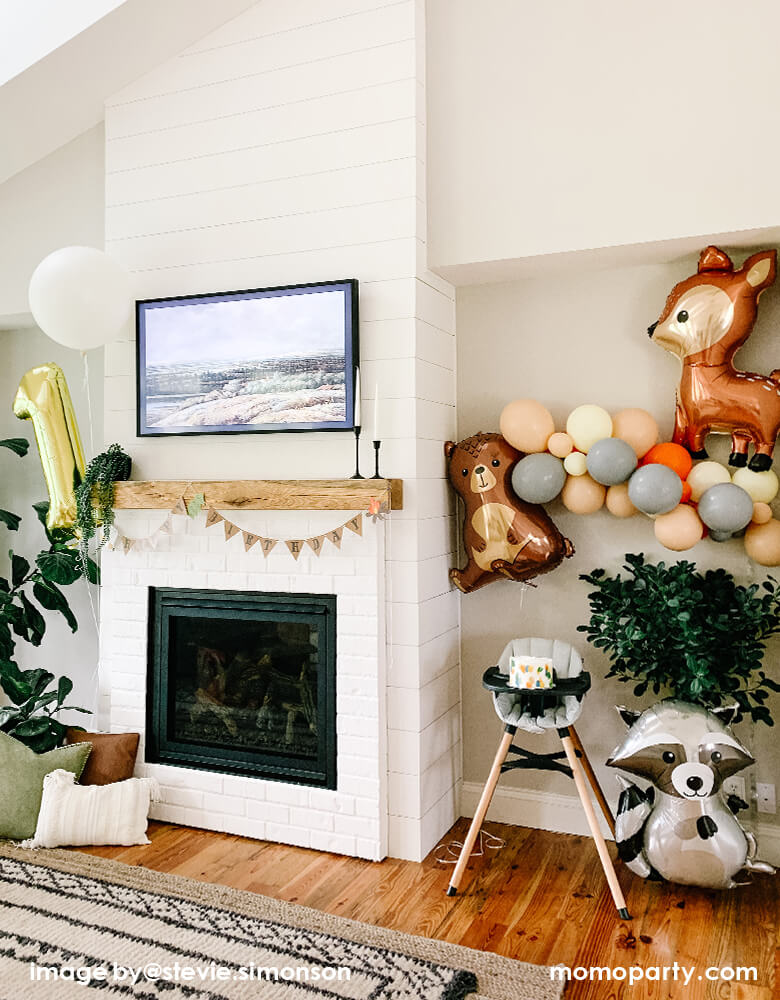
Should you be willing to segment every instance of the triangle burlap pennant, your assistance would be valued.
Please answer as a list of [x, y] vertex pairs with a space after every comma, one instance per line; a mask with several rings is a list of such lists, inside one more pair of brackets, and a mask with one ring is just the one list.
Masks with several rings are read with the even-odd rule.
[[314, 552], [317, 557], [320, 555], [326, 535], [319, 535], [319, 536], [308, 538], [306, 542]]
[[224, 520], [223, 516], [216, 510], [210, 509], [208, 512], [206, 522], [206, 527], [210, 527]]
[[122, 542], [122, 546], [124, 554], [128, 554], [134, 547], [136, 542], [136, 539], [129, 538], [123, 535]]
[[276, 545], [279, 539], [266, 538], [261, 536], [259, 539], [263, 554], [267, 557]]
[[242, 530], [239, 527], [231, 522], [223, 518], [224, 524], [225, 541], [229, 540]]
[[327, 533], [326, 537], [338, 549], [340, 550], [343, 532], [343, 527], [339, 527]]
[[170, 533], [172, 529], [172, 516], [170, 512], [166, 518], [157, 530], [163, 533]]
[[245, 550], [247, 552], [260, 540], [260, 536], [248, 531], [243, 530], [242, 533]]
[[187, 506], [184, 497], [180, 497], [170, 512], [177, 515], [187, 515]]
[[345, 523], [344, 527], [362, 537], [363, 519], [362, 513], [359, 513]]
[[303, 549], [304, 540], [296, 539], [289, 540], [286, 540], [285, 543], [293, 557], [297, 561]]

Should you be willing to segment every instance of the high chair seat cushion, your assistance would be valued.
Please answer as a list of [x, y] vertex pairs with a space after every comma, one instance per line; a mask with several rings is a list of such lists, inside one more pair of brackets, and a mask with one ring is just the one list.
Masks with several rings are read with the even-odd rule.
[[[533, 714], [527, 706], [528, 701], [518, 693], [493, 693], [494, 708], [503, 723], [533, 734], [541, 734], [548, 730], [567, 727], [576, 721], [582, 710], [582, 701], [572, 695], [560, 696], [555, 705], [551, 705], [539, 713]], [[528, 656], [551, 657], [556, 678], [572, 678], [579, 675], [583, 668], [582, 659], [576, 649], [569, 643], [562, 640], [537, 637], [524, 637], [511, 640], [504, 649], [497, 664], [502, 673], [509, 674], [510, 656]], [[554, 696], [554, 687], [544, 693]]]

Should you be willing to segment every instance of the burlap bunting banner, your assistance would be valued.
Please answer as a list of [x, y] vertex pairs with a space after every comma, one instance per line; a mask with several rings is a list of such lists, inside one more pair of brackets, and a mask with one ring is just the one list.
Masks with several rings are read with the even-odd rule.
[[[288, 539], [268, 538], [239, 527], [214, 509], [206, 509], [206, 527], [212, 527], [222, 522], [226, 542], [240, 533], [246, 553], [257, 544], [266, 558], [282, 540], [296, 562], [307, 546], [318, 558], [327, 540], [340, 551], [345, 529], [361, 537], [363, 533], [364, 516], [363, 512], [356, 513], [343, 524], [325, 533], [302, 539]], [[187, 505], [184, 496], [179, 498], [161, 525], [146, 538], [130, 538], [114, 527], [114, 536], [109, 547], [121, 550], [126, 554], [133, 550], [156, 549], [158, 536], [162, 533], [170, 533], [173, 529], [173, 517], [183, 515], [195, 519], [203, 510], [203, 494], [199, 494]], [[381, 519], [386, 508], [385, 503], [372, 499], [368, 512], [374, 522]]]

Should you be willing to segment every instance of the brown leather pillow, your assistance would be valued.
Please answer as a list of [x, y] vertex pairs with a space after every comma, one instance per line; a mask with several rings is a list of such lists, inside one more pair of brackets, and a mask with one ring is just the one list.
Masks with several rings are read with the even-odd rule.
[[133, 774], [140, 737], [139, 733], [106, 734], [85, 732], [69, 727], [66, 732], [66, 745], [82, 742], [91, 742], [93, 747], [79, 782], [84, 785], [104, 785], [131, 778]]

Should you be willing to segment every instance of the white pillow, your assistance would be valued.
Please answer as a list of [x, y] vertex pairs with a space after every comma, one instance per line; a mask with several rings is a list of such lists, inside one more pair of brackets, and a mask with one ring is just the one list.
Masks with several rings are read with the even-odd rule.
[[60, 846], [133, 845], [150, 843], [146, 836], [147, 821], [150, 801], [159, 799], [159, 788], [156, 781], [150, 778], [133, 778], [105, 785], [80, 785], [75, 782], [75, 774], [58, 768], [44, 777], [41, 805], [34, 837], [21, 843], [26, 848], [51, 848]]

